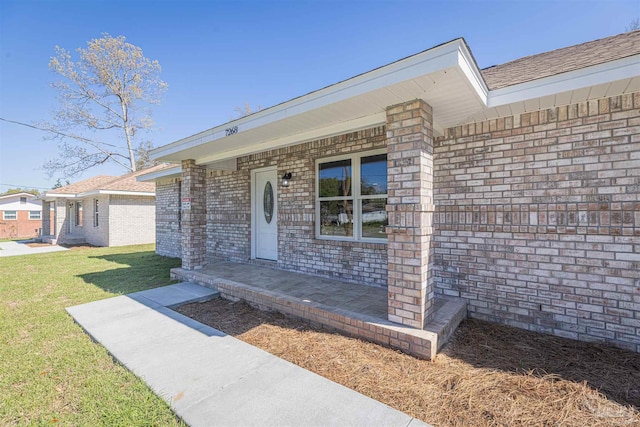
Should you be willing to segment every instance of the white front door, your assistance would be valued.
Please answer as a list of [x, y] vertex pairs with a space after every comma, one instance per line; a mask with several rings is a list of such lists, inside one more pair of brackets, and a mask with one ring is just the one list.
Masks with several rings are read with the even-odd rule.
[[276, 168], [255, 170], [253, 174], [252, 208], [253, 216], [253, 253], [255, 258], [271, 260], [277, 260], [278, 251], [277, 212], [277, 199], [278, 177]]

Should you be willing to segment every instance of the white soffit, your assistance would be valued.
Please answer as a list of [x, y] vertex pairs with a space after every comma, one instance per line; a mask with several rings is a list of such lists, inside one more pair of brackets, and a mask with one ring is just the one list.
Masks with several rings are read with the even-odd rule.
[[181, 175], [181, 166], [175, 166], [175, 167], [163, 169], [155, 172], [140, 175], [136, 177], [136, 181], [141, 182], [154, 182], [159, 179], [177, 177]]
[[93, 190], [85, 192], [71, 194], [53, 193], [55, 194], [46, 193], [42, 196], [42, 200], [51, 201], [57, 198], [74, 199], [79, 199], [91, 196], [98, 195], [120, 195], [143, 196], [155, 196], [155, 192], [132, 191], [118, 190]]
[[467, 117], [464, 123], [470, 123], [566, 105], [640, 91], [640, 55], [635, 55], [618, 60], [533, 81], [507, 87], [489, 92], [487, 108], [479, 110]]
[[43, 200], [51, 199], [52, 200], [56, 198], [76, 198], [78, 194], [70, 193], [65, 193], [67, 194], [61, 193], [46, 193], [42, 196], [41, 196]]
[[119, 195], [142, 196], [155, 196], [155, 192], [132, 191], [118, 190], [97, 190], [88, 192], [81, 193], [77, 196], [84, 197], [96, 195]]
[[182, 159], [191, 158], [211, 168], [218, 168], [216, 162], [241, 156], [367, 128], [386, 123], [386, 107], [420, 98], [425, 99], [434, 109], [435, 128], [437, 132], [462, 120], [485, 105], [488, 91], [471, 55], [463, 40], [459, 39], [306, 95], [153, 150], [151, 158], [163, 161], [178, 162]]
[[[594, 87], [604, 84], [609, 84], [614, 81], [634, 79], [640, 76], [640, 55], [635, 55], [617, 60], [536, 80], [490, 91], [487, 103], [488, 108], [524, 101], [528, 99], [539, 98], [588, 87]], [[605, 96], [607, 92], [603, 92], [600, 96]]]

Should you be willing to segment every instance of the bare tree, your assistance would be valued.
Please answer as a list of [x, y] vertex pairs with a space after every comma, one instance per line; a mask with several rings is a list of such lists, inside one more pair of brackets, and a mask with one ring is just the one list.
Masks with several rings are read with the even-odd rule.
[[626, 32], [634, 31], [640, 29], [640, 17], [637, 17], [634, 19], [626, 26], [625, 31]]
[[256, 107], [251, 107], [251, 106], [248, 102], [244, 102], [243, 106], [236, 106], [234, 109], [235, 119], [247, 116], [262, 110], [262, 106], [260, 104]]
[[43, 168], [48, 171], [50, 176], [59, 171], [66, 177], [74, 176], [90, 168], [106, 162], [114, 162], [133, 172], [148, 159], [147, 151], [152, 147], [151, 142], [144, 139], [144, 131], [152, 127], [151, 106], [159, 103], [160, 96], [167, 89], [167, 84], [159, 78], [161, 68], [158, 61], [147, 59], [140, 48], [127, 42], [124, 36], [113, 37], [106, 33], [100, 38], [89, 41], [86, 48], [77, 48], [78, 61], [72, 60], [71, 53], [56, 45], [56, 53], [49, 63], [49, 68], [63, 78], [52, 84], [58, 91], [59, 107], [55, 113], [53, 123], [40, 123], [36, 127], [50, 133], [50, 138], [59, 140], [59, 157], [46, 163]]

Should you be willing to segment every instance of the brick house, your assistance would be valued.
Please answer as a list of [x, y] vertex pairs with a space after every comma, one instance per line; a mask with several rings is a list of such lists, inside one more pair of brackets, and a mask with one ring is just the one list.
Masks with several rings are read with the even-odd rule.
[[480, 70], [464, 40], [458, 39], [275, 106], [153, 150], [152, 158], [176, 165], [141, 178], [157, 182], [157, 253], [182, 258], [182, 274], [197, 271], [222, 260], [259, 265], [387, 289], [388, 322], [408, 328], [424, 329], [433, 318], [438, 298], [451, 298], [465, 302], [468, 316], [579, 340], [602, 341], [640, 352], [640, 30], [536, 55]]
[[39, 236], [42, 226], [42, 203], [33, 194], [25, 192], [17, 193], [0, 196], [0, 239], [9, 239], [32, 238]]
[[49, 225], [51, 234], [41, 236], [43, 241], [61, 244], [69, 244], [86, 243], [97, 246], [118, 246], [149, 243], [155, 242], [155, 183], [137, 182], [136, 177], [142, 174], [162, 170], [166, 165], [159, 165], [154, 167], [117, 177], [101, 175], [90, 178], [62, 187], [48, 191], [41, 196], [44, 209], [43, 222], [45, 230]]

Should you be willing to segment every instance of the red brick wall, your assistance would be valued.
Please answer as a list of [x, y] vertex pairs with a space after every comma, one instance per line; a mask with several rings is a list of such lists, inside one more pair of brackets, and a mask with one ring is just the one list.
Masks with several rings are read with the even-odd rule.
[[3, 220], [3, 213], [0, 211], [0, 239], [30, 238], [37, 237], [42, 226], [42, 220], [29, 220], [29, 211], [17, 211], [17, 220]]

